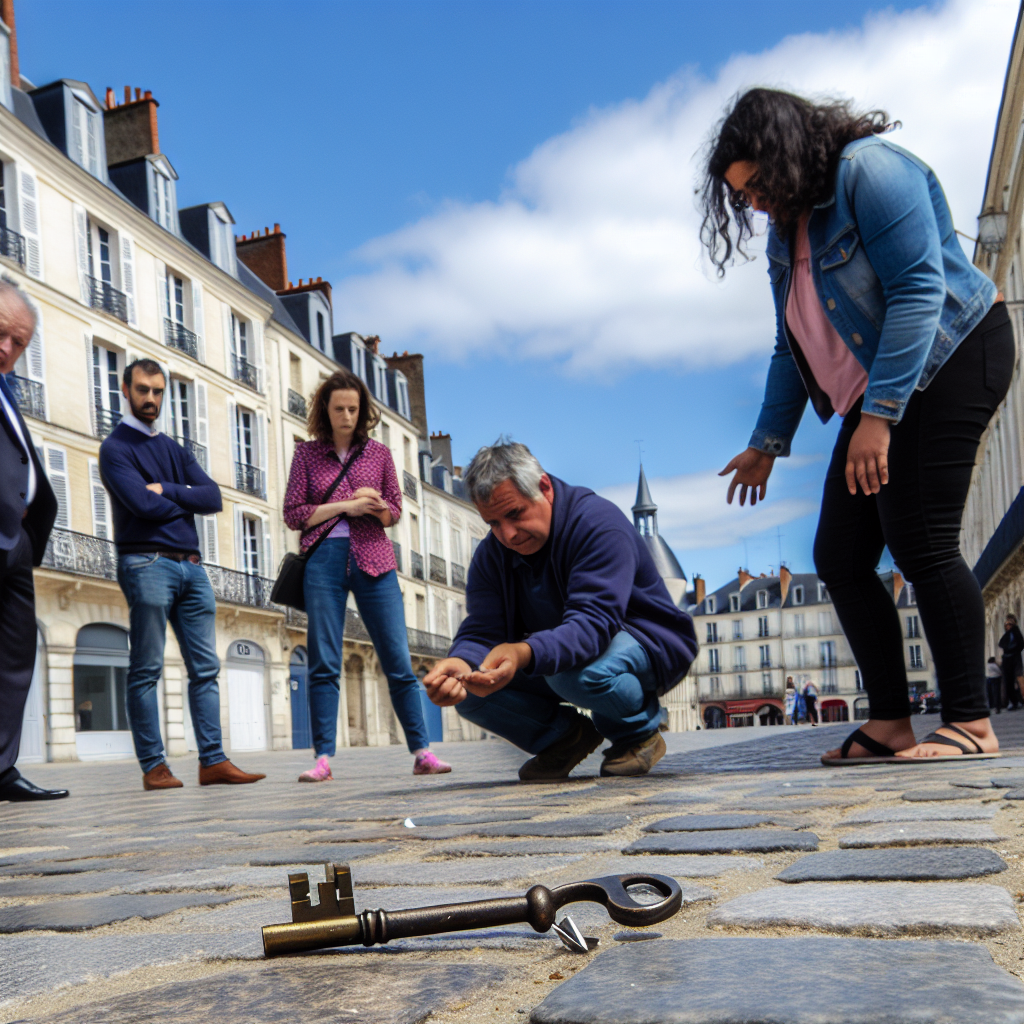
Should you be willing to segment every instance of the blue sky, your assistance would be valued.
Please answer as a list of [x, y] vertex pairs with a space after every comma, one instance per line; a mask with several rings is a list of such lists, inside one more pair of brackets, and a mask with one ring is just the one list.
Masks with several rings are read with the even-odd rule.
[[[710, 474], [744, 446], [756, 415], [772, 340], [772, 312], [762, 261], [740, 268], [718, 286], [697, 266], [692, 205], [693, 155], [729, 94], [756, 81], [849, 95], [866, 104], [883, 103], [907, 125], [902, 141], [939, 170], [960, 227], [972, 233], [1015, 11], [1012, 0], [963, 0], [931, 5], [799, 2], [244, 3], [120, 4], [16, 0], [22, 72], [38, 85], [62, 76], [86, 80], [100, 97], [107, 86], [150, 88], [159, 101], [161, 147], [179, 171], [179, 203], [225, 200], [243, 233], [279, 221], [287, 234], [291, 278], [323, 275], [335, 285], [335, 329], [381, 334], [384, 348], [425, 352], [430, 427], [452, 433], [457, 462], [504, 431], [531, 445], [551, 472], [630, 504], [636, 479], [638, 439], [667, 535], [688, 574], [702, 572], [717, 587], [744, 561], [755, 573], [777, 565], [779, 531], [784, 558], [795, 571], [808, 571], [820, 483], [836, 427], [806, 418], [789, 464], [773, 477], [769, 503], [751, 512], [726, 508]], [[954, 138], [933, 110], [955, 111], [966, 104], [972, 137]]]

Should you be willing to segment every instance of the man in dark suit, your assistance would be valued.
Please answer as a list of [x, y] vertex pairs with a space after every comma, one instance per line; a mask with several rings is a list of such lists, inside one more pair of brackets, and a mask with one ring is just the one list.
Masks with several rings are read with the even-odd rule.
[[30, 783], [14, 766], [19, 750], [24, 709], [32, 678], [36, 652], [36, 625], [32, 566], [40, 564], [56, 517], [57, 502], [31, 441], [31, 436], [4, 375], [13, 371], [17, 359], [28, 345], [35, 330], [35, 315], [22, 293], [11, 283], [0, 279], [0, 801], [49, 800], [68, 796], [68, 790], [45, 790]]

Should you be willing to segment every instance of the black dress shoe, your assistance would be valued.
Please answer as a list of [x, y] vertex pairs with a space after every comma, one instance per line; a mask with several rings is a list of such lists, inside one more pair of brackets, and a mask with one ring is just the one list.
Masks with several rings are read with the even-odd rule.
[[57, 789], [49, 790], [38, 787], [22, 776], [20, 776], [14, 780], [0, 787], [0, 801], [9, 801], [13, 802], [24, 801], [53, 800], [69, 796], [69, 791], [65, 789]]

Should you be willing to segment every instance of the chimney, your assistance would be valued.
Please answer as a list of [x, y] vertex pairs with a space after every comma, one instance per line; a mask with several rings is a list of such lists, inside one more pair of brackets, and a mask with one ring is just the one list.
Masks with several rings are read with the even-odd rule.
[[287, 291], [290, 286], [287, 270], [285, 241], [286, 236], [281, 230], [280, 225], [275, 223], [273, 231], [265, 227], [263, 235], [257, 231], [250, 236], [243, 235], [240, 239], [236, 238], [236, 252], [238, 259], [242, 262], [261, 280], [275, 292]]
[[10, 72], [11, 84], [16, 88], [20, 88], [20, 76], [14, 8], [14, 0], [0, 0], [0, 18], [9, 30], [10, 62]]
[[451, 434], [438, 432], [430, 435], [431, 456], [435, 460], [439, 460], [454, 476], [453, 467], [451, 439]]
[[[298, 286], [289, 282], [286, 288], [277, 290], [277, 294], [282, 296], [298, 294], [315, 290], [321, 292], [325, 297], [329, 305], [333, 306], [331, 285], [320, 277], [314, 279], [310, 278], [305, 284], [300, 277]], [[236, 249], [239, 244], [236, 239]]]
[[367, 336], [364, 340], [365, 347], [374, 354], [379, 354], [380, 339], [379, 336], [374, 335], [372, 336]]
[[104, 115], [104, 127], [108, 165], [113, 166], [145, 156], [160, 153], [157, 119], [157, 108], [159, 104], [148, 90], [143, 94], [139, 88], [135, 90], [135, 99], [131, 99], [131, 89], [125, 86], [125, 102], [118, 106], [112, 89], [107, 89]]
[[780, 569], [781, 605], [784, 605], [786, 600], [792, 579], [792, 574], [786, 565], [782, 565]]
[[899, 597], [904, 587], [904, 579], [899, 572], [893, 571], [892, 576], [892, 588], [894, 604], [898, 604]]
[[425, 391], [423, 365], [423, 355], [406, 352], [399, 356], [384, 357], [389, 369], [400, 371], [407, 377], [410, 406], [411, 419], [420, 437], [425, 440], [429, 437], [425, 401]]
[[738, 571], [739, 586], [741, 591], [747, 584], [755, 578], [746, 570], [741, 567]]
[[694, 584], [695, 604], [702, 604], [706, 596], [706, 584], [704, 578], [699, 575], [694, 575]]

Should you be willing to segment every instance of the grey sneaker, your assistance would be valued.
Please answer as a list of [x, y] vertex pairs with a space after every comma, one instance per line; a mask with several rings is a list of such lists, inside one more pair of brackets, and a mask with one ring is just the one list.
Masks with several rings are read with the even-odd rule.
[[568, 777], [571, 770], [601, 745], [604, 739], [587, 716], [579, 714], [577, 723], [574, 729], [523, 764], [519, 770], [519, 778], [523, 781], [557, 781]]
[[651, 769], [666, 753], [666, 744], [660, 733], [656, 732], [652, 735], [628, 748], [613, 746], [606, 751], [600, 774], [604, 776], [637, 776], [647, 774]]

